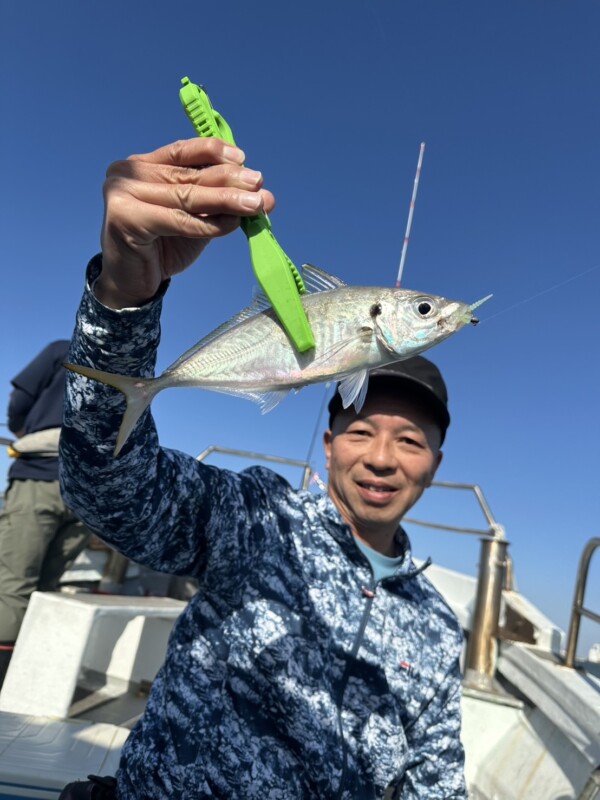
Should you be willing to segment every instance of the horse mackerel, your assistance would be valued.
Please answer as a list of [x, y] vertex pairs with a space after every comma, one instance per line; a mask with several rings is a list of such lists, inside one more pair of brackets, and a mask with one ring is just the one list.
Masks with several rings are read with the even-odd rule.
[[315, 267], [306, 264], [302, 270], [309, 293], [302, 296], [302, 301], [315, 338], [315, 349], [305, 353], [296, 352], [272, 309], [262, 294], [254, 302], [189, 349], [157, 378], [137, 378], [100, 371], [83, 365], [66, 364], [67, 369], [116, 388], [126, 396], [126, 408], [118, 434], [114, 455], [119, 453], [137, 422], [156, 394], [166, 388], [188, 386], [237, 395], [259, 403], [263, 414], [275, 407], [292, 389], [297, 390], [306, 385], [332, 380], [340, 381], [340, 392], [344, 408], [354, 403], [357, 412], [362, 407], [367, 391], [369, 370], [419, 354], [446, 339], [469, 323], [478, 323], [472, 312], [489, 297], [471, 305], [406, 289], [351, 286]]

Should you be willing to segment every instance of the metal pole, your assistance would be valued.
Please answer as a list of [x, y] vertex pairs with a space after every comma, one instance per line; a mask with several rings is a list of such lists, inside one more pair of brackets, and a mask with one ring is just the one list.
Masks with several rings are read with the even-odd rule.
[[101, 591], [112, 593], [118, 593], [118, 591], [124, 584], [130, 561], [127, 557], [115, 550], [111, 550], [108, 556], [104, 569], [100, 584]]
[[296, 467], [302, 468], [302, 478], [300, 488], [305, 489], [309, 487], [312, 474], [312, 468], [308, 462], [282, 457], [258, 453], [211, 445], [201, 452], [195, 459], [201, 462], [204, 461], [207, 457], [213, 453], [242, 457], [254, 461], [264, 461]]
[[511, 557], [508, 553], [506, 556], [506, 566], [504, 584], [504, 589], [507, 591], [514, 591], [514, 565]]
[[565, 665], [572, 668], [574, 665], [581, 618], [582, 614], [600, 623], [600, 617], [584, 608], [583, 604], [590, 561], [593, 553], [600, 545], [600, 538], [591, 538], [587, 544], [582, 554], [578, 569], [575, 592], [569, 629], [565, 660]]
[[577, 800], [597, 800], [600, 796], [600, 766], [591, 774]]
[[475, 688], [490, 690], [496, 667], [497, 644], [496, 639], [500, 612], [508, 543], [506, 540], [482, 538], [477, 592], [466, 656], [465, 673], [465, 683]]
[[311, 478], [312, 470], [310, 465], [305, 465], [303, 472], [303, 476], [301, 486], [302, 489], [307, 490], [309, 487]]

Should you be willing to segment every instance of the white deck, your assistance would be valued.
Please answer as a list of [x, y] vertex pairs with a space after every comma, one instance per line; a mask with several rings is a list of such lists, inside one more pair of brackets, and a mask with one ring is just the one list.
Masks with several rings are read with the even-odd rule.
[[117, 768], [121, 748], [129, 731], [114, 725], [84, 722], [72, 720], [66, 721], [0, 712], [0, 798], [43, 798], [56, 800], [61, 789], [70, 781], [84, 778], [89, 774], [114, 775]]

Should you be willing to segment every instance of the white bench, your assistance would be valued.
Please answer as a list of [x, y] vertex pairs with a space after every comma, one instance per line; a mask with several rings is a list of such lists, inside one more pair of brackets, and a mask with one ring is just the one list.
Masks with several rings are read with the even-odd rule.
[[28, 715], [67, 718], [80, 674], [86, 671], [106, 676], [106, 684], [112, 680], [125, 683], [152, 682], [164, 659], [168, 638], [175, 620], [185, 606], [184, 602], [162, 597], [139, 597], [87, 594], [37, 593], [32, 595], [0, 696], [0, 711]]

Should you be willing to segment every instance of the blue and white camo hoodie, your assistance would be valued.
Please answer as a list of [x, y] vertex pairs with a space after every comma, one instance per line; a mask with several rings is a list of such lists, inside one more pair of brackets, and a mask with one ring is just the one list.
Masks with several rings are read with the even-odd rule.
[[[201, 587], [175, 624], [163, 667], [154, 682], [145, 714], [125, 744], [117, 777], [119, 799], [212, 798], [271, 800], [370, 800], [374, 798], [437, 800], [466, 797], [460, 739], [460, 678], [458, 660], [463, 635], [453, 614], [425, 576], [414, 567], [406, 534], [399, 528], [397, 542], [404, 559], [394, 575], [374, 584], [371, 568], [328, 496], [293, 490], [283, 478], [258, 466], [239, 474], [204, 465], [183, 453], [160, 448], [150, 412], [146, 413], [117, 460], [111, 456], [124, 405], [119, 392], [70, 373], [61, 446], [61, 480], [65, 501], [98, 535], [135, 561], [166, 572], [198, 577]], [[79, 311], [69, 359], [107, 371], [149, 376], [153, 372], [159, 338], [160, 297], [141, 308], [115, 312], [99, 304], [87, 287]], [[99, 259], [92, 260], [89, 271], [90, 284], [100, 270]]]

